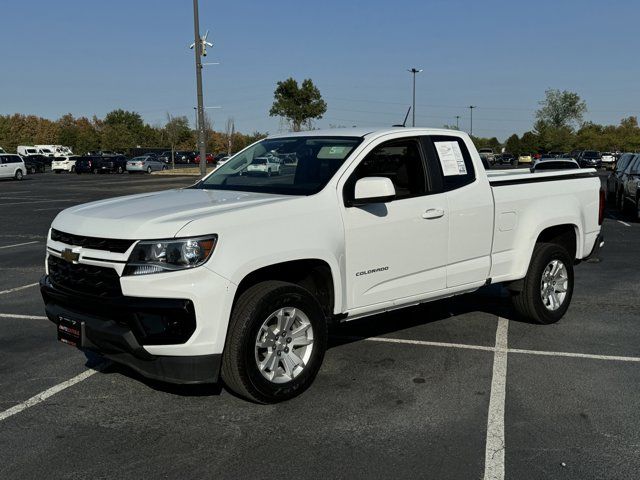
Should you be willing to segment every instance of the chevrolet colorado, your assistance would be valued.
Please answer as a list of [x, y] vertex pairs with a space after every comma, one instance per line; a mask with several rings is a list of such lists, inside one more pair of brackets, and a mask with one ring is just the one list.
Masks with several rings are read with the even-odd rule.
[[[57, 325], [60, 340], [130, 366], [148, 377], [176, 383], [217, 382], [220, 375], [229, 389], [255, 402], [270, 403], [288, 399], [304, 391], [317, 375], [327, 346], [327, 325], [472, 291], [491, 283], [502, 283], [510, 290], [517, 315], [545, 325], [560, 320], [569, 306], [574, 286], [574, 264], [596, 253], [603, 242], [601, 231], [604, 197], [594, 170], [541, 171], [515, 170], [486, 172], [469, 136], [457, 131], [411, 128], [379, 130], [349, 129], [295, 133], [264, 138], [230, 158], [225, 164], [191, 187], [115, 198], [71, 207], [61, 212], [53, 222], [46, 246], [46, 274], [39, 283], [48, 318]], [[279, 176], [247, 175], [255, 158], [281, 159]]]

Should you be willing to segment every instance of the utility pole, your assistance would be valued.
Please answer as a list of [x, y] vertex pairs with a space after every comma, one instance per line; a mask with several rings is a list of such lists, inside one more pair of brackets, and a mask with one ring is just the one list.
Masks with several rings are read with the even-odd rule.
[[412, 113], [412, 127], [415, 127], [415, 102], [416, 94], [415, 96], [416, 88], [415, 90], [416, 84], [416, 74], [421, 72], [424, 70], [420, 69], [412, 68], [407, 70], [408, 71], [413, 74], [413, 92]]
[[456, 130], [459, 130], [459, 121], [460, 115], [456, 115]]
[[472, 105], [470, 107], [469, 105], [470, 113], [470, 136], [474, 135], [473, 134], [473, 109], [478, 107]]
[[194, 24], [194, 45], [197, 92], [197, 116], [198, 144], [200, 155], [200, 174], [202, 178], [206, 175], [206, 146], [204, 113], [203, 100], [202, 73], [202, 58], [203, 40], [200, 36], [199, 23], [198, 0], [193, 0]]

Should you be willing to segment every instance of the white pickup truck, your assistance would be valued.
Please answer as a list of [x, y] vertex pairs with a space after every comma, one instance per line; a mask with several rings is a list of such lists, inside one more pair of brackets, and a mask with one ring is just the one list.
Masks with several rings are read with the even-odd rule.
[[[574, 285], [574, 264], [596, 253], [603, 242], [601, 231], [604, 201], [599, 179], [593, 169], [533, 172], [517, 170], [486, 172], [468, 135], [457, 131], [409, 128], [380, 130], [344, 129], [272, 136], [247, 147], [201, 181], [188, 188], [115, 198], [67, 208], [54, 219], [47, 242], [46, 275], [39, 282], [48, 317], [58, 326], [58, 339], [81, 348], [95, 350], [150, 377], [176, 383], [217, 382], [220, 375], [229, 389], [253, 401], [268, 403], [289, 399], [308, 388], [320, 368], [327, 344], [327, 325], [468, 292], [493, 283], [503, 283], [511, 292], [516, 314], [533, 322], [556, 323], [568, 309]], [[277, 176], [246, 175], [247, 168], [267, 152], [284, 158]]]

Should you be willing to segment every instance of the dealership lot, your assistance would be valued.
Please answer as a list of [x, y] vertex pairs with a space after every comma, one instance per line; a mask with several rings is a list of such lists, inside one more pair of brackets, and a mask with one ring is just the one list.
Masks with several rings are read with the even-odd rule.
[[52, 220], [59, 211], [71, 205], [108, 197], [186, 186], [194, 182], [193, 177], [115, 175], [87, 176], [45, 174], [0, 183], [0, 341], [0, 444], [3, 450], [1, 478], [168, 477], [271, 478], [283, 475], [308, 478], [355, 477], [483, 478], [576, 478], [634, 478], [640, 466], [640, 319], [637, 301], [640, 290], [640, 226], [611, 210], [603, 226], [607, 244], [599, 261], [576, 266], [576, 286], [571, 309], [557, 325], [541, 326], [512, 321], [505, 293], [496, 286], [462, 297], [396, 311], [334, 328], [322, 371], [309, 391], [290, 402], [269, 406], [253, 405], [216, 386], [178, 387], [145, 380], [126, 368], [112, 365], [56, 342], [55, 326], [45, 319], [36, 283], [43, 273], [45, 236]]

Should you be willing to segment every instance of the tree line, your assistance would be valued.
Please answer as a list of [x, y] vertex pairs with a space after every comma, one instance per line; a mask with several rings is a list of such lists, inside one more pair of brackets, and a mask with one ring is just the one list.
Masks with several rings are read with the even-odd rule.
[[[56, 120], [52, 120], [34, 115], [13, 114], [9, 115], [0, 115], [0, 147], [9, 152], [15, 151], [18, 145], [48, 144], [69, 146], [77, 154], [84, 154], [90, 151], [106, 150], [126, 152], [133, 148], [162, 148], [191, 151], [196, 150], [196, 131], [190, 127], [187, 117], [167, 115], [166, 124], [153, 126], [144, 122], [139, 113], [116, 108], [101, 119], [96, 116], [89, 118], [84, 116], [76, 117], [70, 113], [63, 116]], [[229, 149], [235, 152], [267, 135], [259, 132], [248, 134], [236, 132], [232, 120], [227, 122], [227, 128], [225, 132], [214, 131], [207, 119], [207, 152], [225, 152]]]
[[473, 137], [474, 142], [478, 148], [490, 147], [497, 151], [502, 148], [507, 152], [515, 155], [552, 152], [569, 152], [574, 150], [625, 151], [640, 151], [640, 127], [636, 116], [630, 116], [622, 119], [618, 125], [605, 125], [582, 121], [587, 109], [586, 103], [575, 92], [548, 89], [536, 112], [533, 129], [524, 133], [520, 136], [516, 134], [509, 136], [503, 144], [496, 138]]

